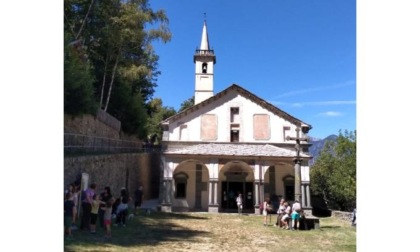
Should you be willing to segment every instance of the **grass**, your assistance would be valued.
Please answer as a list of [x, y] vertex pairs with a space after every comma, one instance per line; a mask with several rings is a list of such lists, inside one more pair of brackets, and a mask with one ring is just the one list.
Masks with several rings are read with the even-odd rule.
[[[333, 217], [320, 218], [320, 230], [298, 231], [283, 230], [272, 226], [266, 227], [262, 225], [264, 217], [257, 215], [218, 214], [204, 213], [163, 213], [159, 212], [148, 215], [137, 216], [128, 222], [126, 227], [112, 227], [112, 237], [109, 241], [104, 238], [104, 231], [99, 227], [96, 234], [91, 234], [87, 231], [77, 230], [73, 232], [74, 236], [73, 240], [64, 239], [64, 251], [190, 251], [296, 251], [356, 251], [356, 228], [351, 226], [350, 223]], [[271, 223], [276, 222], [273, 214]]]

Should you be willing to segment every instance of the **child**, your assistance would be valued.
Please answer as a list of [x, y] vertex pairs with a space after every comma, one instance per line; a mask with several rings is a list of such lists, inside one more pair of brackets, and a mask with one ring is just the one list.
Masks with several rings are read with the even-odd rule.
[[96, 224], [99, 208], [100, 204], [105, 202], [100, 201], [99, 196], [100, 196], [99, 194], [95, 194], [93, 198], [93, 200], [91, 206], [90, 221], [91, 219], [90, 226], [90, 231], [92, 234], [96, 233]]
[[76, 208], [74, 202], [72, 198], [72, 193], [67, 191], [64, 204], [64, 216], [65, 232], [65, 236], [66, 234], [68, 238], [72, 238], [71, 228], [74, 217], [75, 219], [76, 212]]
[[104, 224], [106, 231], [105, 238], [111, 238], [111, 233], [112, 215], [112, 208], [113, 202], [112, 200], [108, 200], [105, 207], [101, 209], [104, 210]]

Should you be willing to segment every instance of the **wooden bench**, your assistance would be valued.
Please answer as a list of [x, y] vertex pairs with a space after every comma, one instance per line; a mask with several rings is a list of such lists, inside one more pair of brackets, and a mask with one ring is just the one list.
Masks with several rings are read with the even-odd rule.
[[[306, 230], [315, 229], [315, 230], [320, 228], [319, 218], [312, 216], [305, 216], [305, 217], [300, 219], [299, 222], [299, 230]], [[292, 220], [290, 217], [288, 220], [289, 229], [292, 229]]]

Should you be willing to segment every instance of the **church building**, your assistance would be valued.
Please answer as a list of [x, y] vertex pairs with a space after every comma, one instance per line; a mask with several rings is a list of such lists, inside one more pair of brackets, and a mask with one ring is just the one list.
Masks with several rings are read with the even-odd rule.
[[305, 212], [312, 214], [310, 194], [309, 168], [308, 161], [312, 158], [308, 152], [309, 145], [307, 135], [312, 126], [285, 112], [237, 84], [233, 84], [215, 95], [213, 86], [216, 60], [215, 52], [210, 47], [207, 30], [206, 21], [204, 21], [200, 48], [196, 50], [193, 58], [195, 66], [195, 102], [193, 106], [161, 122], [163, 129], [161, 164], [160, 207], [163, 212], [191, 211], [220, 212], [237, 212], [236, 198], [238, 194], [242, 193], [244, 213], [260, 213], [259, 205], [266, 198], [270, 198], [274, 206], [278, 205], [279, 197], [285, 198], [290, 203], [299, 198]]

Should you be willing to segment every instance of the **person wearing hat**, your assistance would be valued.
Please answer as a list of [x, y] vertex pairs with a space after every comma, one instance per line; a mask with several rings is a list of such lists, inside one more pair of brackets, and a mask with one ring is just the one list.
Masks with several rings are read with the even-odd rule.
[[296, 199], [294, 204], [292, 206], [292, 216], [291, 214], [292, 222], [292, 229], [290, 230], [298, 230], [299, 228], [299, 224], [301, 208], [301, 205], [298, 199]]

